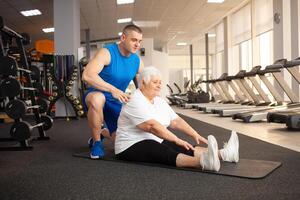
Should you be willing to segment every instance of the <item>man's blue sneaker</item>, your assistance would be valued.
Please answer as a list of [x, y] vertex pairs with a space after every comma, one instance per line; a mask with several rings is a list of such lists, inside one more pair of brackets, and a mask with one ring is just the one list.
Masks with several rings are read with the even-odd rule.
[[[94, 141], [92, 137], [91, 136], [88, 140], [88, 144], [89, 148], [92, 148], [93, 144]], [[106, 128], [103, 128], [102, 130], [101, 128], [100, 135], [101, 133], [100, 137], [100, 141], [103, 141], [105, 137], [101, 134], [103, 131], [110, 131]]]
[[90, 152], [90, 158], [93, 159], [98, 159], [104, 157], [104, 149], [101, 141], [96, 141], [93, 145]]

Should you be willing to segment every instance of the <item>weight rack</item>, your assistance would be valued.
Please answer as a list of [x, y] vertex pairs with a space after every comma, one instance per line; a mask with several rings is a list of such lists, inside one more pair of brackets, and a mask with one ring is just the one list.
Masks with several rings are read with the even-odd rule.
[[[47, 114], [50, 115], [52, 108], [59, 99], [62, 99], [65, 105], [66, 111], [66, 118], [70, 117], [67, 110], [67, 106], [65, 101], [68, 101], [72, 107], [76, 116], [76, 118], [85, 116], [84, 115], [83, 107], [80, 100], [82, 98], [75, 97], [72, 93], [72, 89], [74, 85], [78, 78], [78, 67], [72, 63], [74, 63], [74, 55], [55, 55], [57, 56], [49, 55], [43, 55], [43, 59], [48, 62], [47, 65], [49, 66], [49, 62], [54, 62], [50, 66], [56, 66], [57, 67], [56, 71], [53, 67], [51, 69], [47, 68], [46, 74], [48, 80], [53, 82], [52, 87], [52, 95], [48, 99], [50, 102]], [[71, 71], [67, 74], [67, 67], [68, 63], [71, 67]], [[57, 71], [61, 72], [61, 74], [55, 72]]]
[[[30, 39], [28, 35], [20, 34], [16, 32], [8, 27], [4, 25], [4, 21], [2, 17], [0, 15], [0, 56], [6, 56], [6, 52], [4, 49], [4, 45], [2, 40], [3, 36], [8, 37], [12, 39], [15, 39], [16, 44], [20, 54], [20, 60], [21, 66], [25, 69], [30, 70], [25, 50], [24, 45], [29, 43]], [[27, 138], [26, 140], [20, 141], [19, 140], [20, 146], [14, 146], [0, 147], [0, 151], [15, 150], [31, 150], [34, 148], [33, 147], [29, 145], [29, 141]], [[39, 126], [38, 129], [39, 135], [40, 136], [35, 139], [40, 140], [48, 140], [50, 139], [46, 134], [43, 128], [43, 126]], [[34, 119], [35, 119], [36, 124], [38, 124], [42, 123], [41, 116], [39, 112], [39, 108], [33, 108]], [[25, 87], [29, 87], [32, 88], [33, 86], [31, 79], [31, 77], [29, 73], [24, 73], [24, 75], [27, 80]], [[28, 91], [32, 105], [36, 105], [37, 103], [35, 97], [35, 91], [31, 90]], [[15, 139], [11, 138], [0, 138], [0, 142], [15, 141], [17, 141]], [[21, 121], [21, 119], [14, 119], [15, 123]]]

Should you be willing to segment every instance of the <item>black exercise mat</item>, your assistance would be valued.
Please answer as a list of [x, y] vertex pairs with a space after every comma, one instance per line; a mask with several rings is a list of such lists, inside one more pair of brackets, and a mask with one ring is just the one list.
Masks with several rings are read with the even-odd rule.
[[[139, 162], [132, 162], [120, 160], [115, 157], [111, 151], [110, 152], [106, 152], [106, 156], [102, 159], [98, 159], [101, 160], [107, 161], [120, 162], [134, 164], [149, 166], [158, 167], [168, 168], [172, 169], [192, 171], [197, 172], [217, 174], [220, 175], [237, 177], [253, 179], [260, 179], [265, 177], [276, 169], [281, 166], [281, 163], [279, 162], [260, 160], [240, 159], [238, 163], [221, 162], [221, 167], [218, 172], [208, 171], [200, 169], [194, 168], [181, 168], [175, 167], [159, 164]], [[73, 154], [73, 156], [82, 158], [86, 158], [90, 159], [89, 152], [85, 152], [77, 153]]]

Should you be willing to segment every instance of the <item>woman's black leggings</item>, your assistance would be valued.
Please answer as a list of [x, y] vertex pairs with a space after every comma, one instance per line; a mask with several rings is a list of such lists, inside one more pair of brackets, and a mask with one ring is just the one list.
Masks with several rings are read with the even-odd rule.
[[141, 162], [156, 163], [169, 165], [174, 166], [176, 166], [176, 159], [178, 154], [181, 153], [188, 155], [193, 156], [194, 154], [193, 150], [187, 150], [184, 148], [172, 142], [167, 141], [165, 140], [161, 143], [158, 142], [154, 140], [143, 140], [133, 145], [124, 151], [116, 155], [118, 159], [129, 161]]

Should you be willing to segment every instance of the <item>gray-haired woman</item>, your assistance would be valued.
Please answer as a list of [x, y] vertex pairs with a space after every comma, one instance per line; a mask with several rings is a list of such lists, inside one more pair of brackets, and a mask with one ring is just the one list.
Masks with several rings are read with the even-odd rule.
[[[226, 147], [218, 151], [218, 145], [214, 136], [209, 135], [207, 140], [197, 133], [193, 128], [174, 112], [164, 99], [160, 97], [161, 85], [161, 74], [155, 67], [146, 67], [141, 73], [139, 77], [139, 88], [131, 95], [131, 99], [127, 104], [123, 105], [118, 122], [118, 126], [116, 134], [115, 147], [115, 154], [120, 159], [129, 161], [157, 163], [180, 167], [201, 167], [206, 170], [220, 171], [220, 160], [231, 162], [238, 162], [239, 158], [239, 144], [237, 134], [233, 131]], [[208, 148], [198, 147], [194, 147], [189, 143], [179, 138], [166, 128], [168, 127], [180, 131], [193, 138], [197, 144], [205, 144]]]

